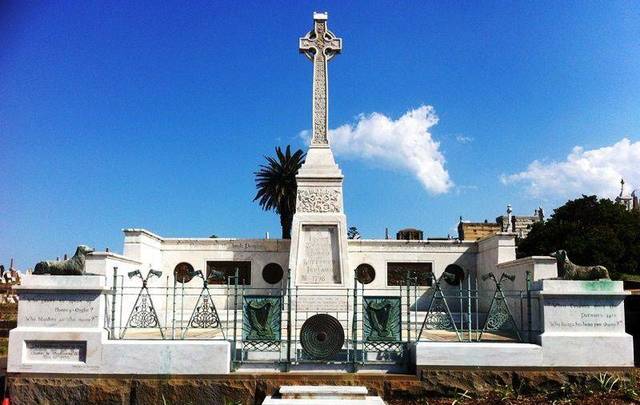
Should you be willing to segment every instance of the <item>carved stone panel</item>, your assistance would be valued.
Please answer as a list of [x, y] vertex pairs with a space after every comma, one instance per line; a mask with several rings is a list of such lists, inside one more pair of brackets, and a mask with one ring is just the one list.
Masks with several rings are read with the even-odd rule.
[[341, 190], [337, 188], [333, 188], [317, 187], [318, 188], [299, 189], [297, 193], [297, 212], [314, 213], [320, 213], [341, 212]]
[[297, 282], [304, 284], [341, 284], [340, 259], [338, 241], [338, 230], [336, 225], [306, 225], [302, 227], [301, 240], [301, 249], [297, 267]]

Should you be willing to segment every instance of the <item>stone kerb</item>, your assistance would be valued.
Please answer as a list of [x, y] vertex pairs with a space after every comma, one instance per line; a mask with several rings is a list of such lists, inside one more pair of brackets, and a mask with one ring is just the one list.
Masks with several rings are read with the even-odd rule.
[[8, 372], [82, 372], [99, 367], [102, 355], [102, 343], [105, 308], [103, 294], [106, 290], [104, 276], [65, 276], [32, 275], [24, 277], [22, 284], [16, 288], [20, 302], [18, 309], [17, 328], [10, 331], [8, 367]]
[[534, 293], [540, 300], [543, 332], [539, 337], [539, 343], [543, 349], [543, 365], [548, 366], [573, 367], [633, 366], [633, 338], [625, 332], [624, 300], [628, 293], [623, 290], [623, 283], [619, 281], [604, 280], [588, 281], [546, 279], [533, 282]]

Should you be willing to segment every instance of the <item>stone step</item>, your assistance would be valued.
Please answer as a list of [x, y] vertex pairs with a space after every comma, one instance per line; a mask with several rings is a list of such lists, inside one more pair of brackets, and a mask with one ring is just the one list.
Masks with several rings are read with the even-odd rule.
[[267, 405], [298, 404], [334, 404], [338, 403], [348, 405], [373, 405], [384, 404], [381, 398], [376, 396], [369, 396], [367, 388], [363, 386], [329, 386], [325, 385], [309, 386], [284, 386], [280, 387], [278, 396], [271, 397], [267, 397], [263, 403]]

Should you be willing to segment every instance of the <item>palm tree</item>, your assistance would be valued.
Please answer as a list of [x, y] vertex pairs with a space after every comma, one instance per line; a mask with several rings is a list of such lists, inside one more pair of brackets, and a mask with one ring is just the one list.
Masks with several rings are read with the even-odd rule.
[[288, 145], [284, 154], [279, 146], [275, 148], [277, 158], [266, 156], [267, 165], [260, 165], [260, 170], [255, 172], [257, 193], [254, 199], [259, 201], [259, 205], [265, 210], [275, 210], [280, 217], [283, 239], [290, 239], [292, 223], [295, 212], [297, 185], [295, 176], [304, 162], [305, 154], [302, 150], [298, 149], [292, 156], [290, 146]]

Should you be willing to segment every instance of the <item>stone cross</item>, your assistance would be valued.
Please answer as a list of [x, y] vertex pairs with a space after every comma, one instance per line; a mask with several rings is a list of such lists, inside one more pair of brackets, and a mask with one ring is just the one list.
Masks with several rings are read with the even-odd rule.
[[342, 39], [337, 37], [327, 29], [327, 13], [314, 13], [314, 29], [299, 41], [299, 48], [300, 52], [305, 54], [314, 64], [313, 82], [313, 132], [311, 145], [328, 145], [327, 131], [328, 125], [328, 96], [327, 63], [336, 55], [341, 52], [342, 46]]

